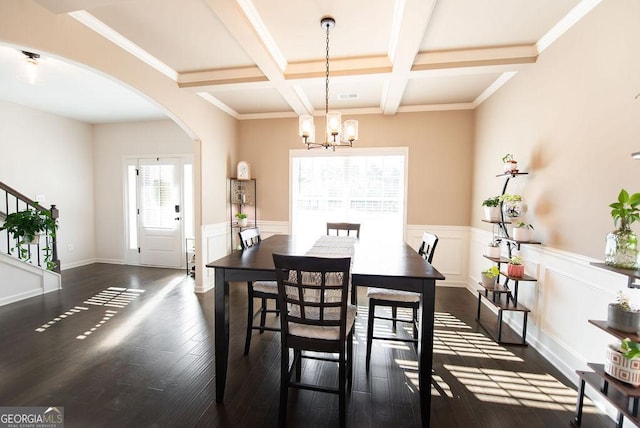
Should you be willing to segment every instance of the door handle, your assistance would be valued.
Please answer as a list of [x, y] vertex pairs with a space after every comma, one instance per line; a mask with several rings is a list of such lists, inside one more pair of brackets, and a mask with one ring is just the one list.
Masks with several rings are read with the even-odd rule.
[[180, 217], [175, 217], [174, 220], [180, 220]]

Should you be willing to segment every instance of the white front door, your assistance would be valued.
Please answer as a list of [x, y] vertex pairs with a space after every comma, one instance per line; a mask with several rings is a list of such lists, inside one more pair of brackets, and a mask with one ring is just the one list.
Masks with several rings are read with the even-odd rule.
[[180, 187], [180, 163], [178, 158], [153, 158], [151, 159], [139, 159], [138, 193], [139, 197], [139, 242], [140, 264], [145, 265], [180, 268], [182, 263], [182, 213]]

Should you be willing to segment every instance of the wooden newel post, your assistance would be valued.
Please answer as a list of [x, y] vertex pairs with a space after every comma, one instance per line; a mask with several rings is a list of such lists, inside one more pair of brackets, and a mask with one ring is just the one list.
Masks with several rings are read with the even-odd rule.
[[[52, 261], [54, 265], [53, 271], [60, 273], [61, 269], [60, 266], [60, 262], [58, 258], [57, 243], [57, 237], [53, 235], [52, 240]], [[56, 207], [56, 205], [51, 205], [50, 211], [51, 213], [51, 217], [55, 222], [59, 216], [59, 211]]]

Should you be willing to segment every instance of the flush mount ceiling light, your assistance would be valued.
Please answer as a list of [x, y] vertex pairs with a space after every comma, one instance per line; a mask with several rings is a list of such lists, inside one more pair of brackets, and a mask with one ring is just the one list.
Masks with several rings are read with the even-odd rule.
[[353, 142], [357, 140], [358, 136], [358, 121], [354, 120], [347, 120], [341, 124], [341, 112], [329, 111], [329, 31], [335, 27], [335, 21], [332, 17], [326, 16], [321, 19], [321, 27], [326, 30], [325, 97], [325, 116], [326, 126], [324, 142], [318, 143], [315, 142], [315, 128], [312, 115], [301, 115], [299, 118], [299, 134], [307, 148], [322, 148], [335, 150], [335, 147], [342, 147], [340, 146], [352, 147]]
[[635, 152], [631, 154], [632, 158], [638, 160], [640, 160], [640, 152]]
[[32, 85], [36, 83], [38, 75], [38, 59], [41, 58], [39, 54], [26, 51], [22, 50], [21, 52], [25, 57], [26, 62], [24, 70], [24, 76], [22, 76], [24, 80]]

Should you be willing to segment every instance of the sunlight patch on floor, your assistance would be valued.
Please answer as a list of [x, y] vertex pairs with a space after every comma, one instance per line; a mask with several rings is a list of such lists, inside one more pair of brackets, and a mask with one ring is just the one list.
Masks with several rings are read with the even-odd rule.
[[[573, 411], [575, 407], [577, 392], [563, 384], [551, 375], [514, 371], [450, 365], [445, 364], [444, 368], [448, 370], [470, 391], [481, 401], [503, 404], [516, 405], [544, 409], [563, 411]], [[584, 412], [591, 413], [597, 413], [595, 406], [585, 398]]]
[[434, 354], [441, 354], [493, 359], [522, 362], [522, 359], [494, 341], [480, 333], [452, 331], [446, 330], [434, 330], [434, 341], [433, 350]]

